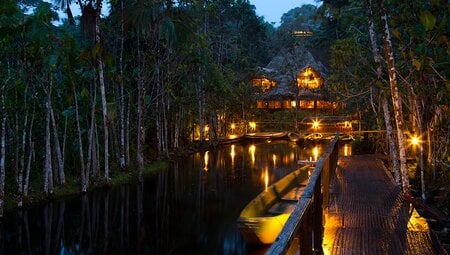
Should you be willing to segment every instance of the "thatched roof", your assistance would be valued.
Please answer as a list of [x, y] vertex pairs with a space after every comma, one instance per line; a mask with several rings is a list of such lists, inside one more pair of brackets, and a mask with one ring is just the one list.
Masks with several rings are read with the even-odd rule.
[[[277, 54], [265, 68], [259, 68], [262, 75], [271, 80], [277, 82], [277, 85], [263, 95], [263, 99], [287, 100], [295, 98], [295, 94], [297, 93], [296, 80], [299, 73], [303, 71], [308, 67], [313, 68], [322, 78], [326, 78], [326, 69], [321, 62], [316, 60], [313, 56], [305, 47], [298, 46], [290, 49], [284, 49]], [[323, 97], [322, 95], [308, 91], [301, 91], [299, 95], [302, 99], [319, 99]]]

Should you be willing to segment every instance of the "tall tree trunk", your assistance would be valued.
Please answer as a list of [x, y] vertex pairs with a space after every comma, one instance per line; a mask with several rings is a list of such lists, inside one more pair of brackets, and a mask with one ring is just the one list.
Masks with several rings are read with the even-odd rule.
[[3, 217], [3, 213], [5, 193], [5, 173], [6, 145], [6, 122], [7, 116], [5, 108], [4, 91], [5, 86], [4, 85], [1, 91], [2, 116], [1, 127], [1, 138], [0, 145], [1, 143], [0, 152], [0, 217]]
[[[21, 208], [23, 204], [23, 181], [25, 165], [25, 160], [26, 148], [25, 150], [26, 144], [26, 138], [28, 130], [27, 131], [28, 119], [28, 108], [25, 113], [24, 122], [22, 133], [22, 139], [21, 146], [22, 150], [20, 160], [20, 165], [18, 173], [18, 194], [17, 192], [18, 200], [18, 207]], [[26, 100], [25, 98], [24, 106], [26, 109]]]
[[88, 180], [89, 176], [86, 173], [85, 163], [84, 156], [82, 138], [79, 116], [79, 111], [76, 93], [74, 86], [73, 87], [73, 92], [75, 104], [76, 123], [79, 147], [80, 164], [81, 178], [81, 189], [82, 193], [86, 193], [88, 188]]
[[29, 133], [28, 137], [29, 143], [30, 148], [29, 149], [28, 158], [25, 176], [23, 191], [23, 196], [26, 197], [28, 196], [29, 185], [29, 181], [31, 168], [31, 164], [34, 152], [34, 144], [32, 136], [33, 134], [33, 130], [35, 114], [35, 103], [33, 106], [33, 112], [29, 129]]
[[[110, 182], [109, 173], [109, 136], [108, 125], [109, 127], [108, 120], [107, 107], [105, 87], [104, 71], [103, 67], [104, 65], [101, 54], [97, 57], [98, 71], [99, 79], [101, 96], [102, 106], [102, 113], [104, 129], [104, 177], [106, 182], [108, 183]], [[95, 26], [95, 30], [96, 42], [98, 46], [101, 46], [100, 20], [100, 14], [102, 5], [101, 0], [97, 0], [96, 9]]]
[[401, 177], [399, 163], [398, 157], [397, 148], [395, 144], [395, 136], [393, 130], [393, 128], [391, 122], [391, 117], [386, 96], [382, 95], [381, 96], [381, 101], [383, 109], [385, 121], [387, 136], [388, 143], [394, 171], [394, 177], [396, 182], [400, 187], [401, 183]]
[[403, 121], [402, 104], [397, 83], [396, 74], [396, 70], [394, 58], [394, 54], [391, 41], [390, 33], [388, 25], [387, 16], [386, 10], [384, 6], [384, 0], [378, 0], [379, 10], [379, 14], [381, 22], [382, 32], [385, 52], [391, 89], [395, 120], [396, 120], [397, 134], [400, 162], [400, 168], [402, 179], [402, 184], [403, 192], [409, 194], [409, 181], [408, 172], [406, 164], [406, 150], [403, 126]]
[[[387, 136], [388, 144], [393, 166], [394, 176], [395, 180], [398, 185], [401, 185], [401, 179], [397, 148], [395, 144], [395, 138], [391, 122], [391, 117], [388, 105], [388, 102], [385, 95], [382, 92], [380, 95], [383, 110]], [[377, 42], [377, 38], [374, 25], [373, 16], [373, 11], [371, 3], [371, 0], [365, 0], [366, 12], [368, 19], [369, 32], [371, 41], [372, 51], [376, 65], [377, 78], [378, 82], [382, 80], [382, 59]]]
[[130, 163], [130, 121], [131, 101], [129, 98], [127, 106], [126, 125], [125, 144], [125, 154], [126, 162]]
[[142, 78], [139, 78], [138, 83], [138, 91], [137, 114], [138, 121], [137, 144], [137, 154], [138, 172], [138, 176], [139, 182], [142, 182], [143, 180], [144, 161], [143, 150], [145, 136], [144, 117], [144, 97], [145, 91]]
[[59, 140], [58, 130], [55, 119], [52, 104], [50, 98], [50, 112], [52, 127], [53, 129], [54, 143], [58, 165], [58, 171], [59, 183], [63, 185], [65, 183], [64, 162]]
[[121, 31], [120, 46], [120, 50], [119, 69], [121, 78], [120, 87], [120, 144], [120, 154], [119, 165], [122, 170], [126, 167], [125, 152], [125, 106], [124, 83], [123, 62], [124, 40], [124, 0], [121, 0], [120, 5], [121, 3]]
[[[46, 196], [53, 193], [53, 186], [52, 165], [51, 144], [50, 123], [50, 105], [48, 100], [47, 102], [46, 124], [45, 135], [45, 148], [44, 173], [44, 193]], [[46, 96], [49, 97], [49, 95]]]

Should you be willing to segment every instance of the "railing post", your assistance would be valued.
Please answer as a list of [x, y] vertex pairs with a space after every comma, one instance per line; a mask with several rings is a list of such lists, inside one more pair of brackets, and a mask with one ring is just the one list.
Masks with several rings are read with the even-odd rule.
[[[323, 196], [321, 191], [321, 187], [322, 185], [319, 181], [315, 186], [313, 203], [314, 203], [312, 212], [313, 218], [313, 251], [322, 254], [322, 250], [323, 230], [324, 232], [323, 223], [323, 210], [322, 206], [323, 200]], [[319, 180], [323, 180], [323, 175], [322, 178], [317, 179]], [[324, 173], [323, 171], [322, 174]]]
[[298, 232], [299, 234], [300, 254], [305, 254], [307, 255], [312, 254], [312, 233], [311, 228], [312, 230], [313, 219], [314, 215], [312, 214], [312, 210], [307, 210], [306, 213], [306, 220], [301, 224], [300, 229]]

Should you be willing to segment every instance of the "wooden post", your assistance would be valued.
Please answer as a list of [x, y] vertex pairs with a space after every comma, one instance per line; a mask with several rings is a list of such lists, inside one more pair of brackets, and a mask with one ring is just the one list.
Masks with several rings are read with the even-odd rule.
[[323, 203], [321, 203], [321, 206], [323, 206], [323, 210], [324, 209], [328, 208], [329, 202], [329, 195], [330, 175], [330, 165], [333, 164], [333, 160], [332, 157], [333, 153], [331, 153], [329, 157], [327, 157], [324, 163], [322, 171], [322, 179], [321, 177], [323, 196]]
[[306, 213], [306, 219], [300, 227], [300, 230], [298, 231], [299, 235], [300, 248], [299, 250], [301, 255], [306, 254], [311, 254], [312, 252], [312, 230], [311, 232], [312, 227], [314, 214], [313, 216], [313, 210], [307, 210]]
[[[313, 218], [313, 251], [322, 254], [322, 247], [323, 233], [324, 231], [322, 219], [323, 219], [323, 196], [321, 192], [321, 186], [323, 186], [324, 185], [319, 182], [315, 185], [314, 195], [314, 199], [313, 197], [314, 204], [312, 212]], [[324, 178], [320, 178], [317, 180], [322, 180], [322, 182]], [[328, 191], [328, 187], [327, 185], [327, 189]], [[328, 179], [328, 176], [327, 178], [324, 179]]]

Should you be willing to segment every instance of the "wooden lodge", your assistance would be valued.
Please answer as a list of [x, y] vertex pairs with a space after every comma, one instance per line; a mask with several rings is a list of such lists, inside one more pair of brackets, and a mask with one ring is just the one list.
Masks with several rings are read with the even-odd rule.
[[312, 66], [306, 66], [296, 75], [296, 79], [294, 81], [286, 82], [278, 82], [265, 77], [252, 78], [252, 85], [261, 89], [259, 99], [257, 99], [256, 106], [259, 109], [293, 109], [297, 107], [300, 109], [323, 109], [327, 110], [336, 108], [336, 103], [329, 101], [325, 92], [324, 79]]

